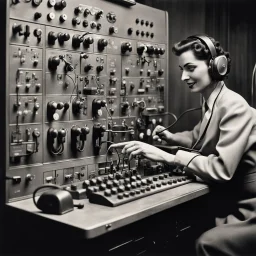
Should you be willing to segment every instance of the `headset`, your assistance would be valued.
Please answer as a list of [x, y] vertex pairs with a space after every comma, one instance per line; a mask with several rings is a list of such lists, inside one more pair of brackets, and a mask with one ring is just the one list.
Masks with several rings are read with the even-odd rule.
[[215, 46], [209, 37], [205, 35], [192, 35], [194, 36], [189, 36], [188, 39], [192, 38], [200, 40], [203, 43], [207, 46], [211, 54], [211, 61], [210, 59], [208, 70], [209, 68], [209, 73], [212, 79], [215, 80], [219, 81], [223, 80], [226, 75], [228, 70], [227, 71], [228, 65], [228, 61], [225, 55], [223, 55], [217, 56], [217, 52]]

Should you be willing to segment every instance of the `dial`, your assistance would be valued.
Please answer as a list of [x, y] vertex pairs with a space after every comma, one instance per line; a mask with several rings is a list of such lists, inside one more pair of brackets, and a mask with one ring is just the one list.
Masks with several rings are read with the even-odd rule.
[[116, 19], [116, 14], [112, 12], [109, 12], [106, 16], [109, 23], [115, 23], [117, 18]]

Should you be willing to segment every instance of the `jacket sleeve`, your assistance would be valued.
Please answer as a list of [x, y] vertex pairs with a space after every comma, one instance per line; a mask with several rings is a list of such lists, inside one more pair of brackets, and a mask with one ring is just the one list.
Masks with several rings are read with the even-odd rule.
[[228, 181], [232, 178], [245, 151], [249, 137], [254, 126], [255, 118], [253, 112], [245, 100], [237, 99], [229, 100], [229, 102], [224, 102], [218, 110], [217, 105], [215, 111], [220, 111], [220, 118], [219, 129], [220, 133], [218, 142], [216, 146], [217, 155], [211, 154], [207, 156], [203, 156], [199, 155], [195, 157], [197, 154], [180, 150], [176, 154], [175, 159], [175, 163], [181, 165], [189, 167], [190, 172], [191, 172], [205, 181], [214, 182], [223, 182]]
[[172, 141], [173, 141], [172, 144], [175, 145], [182, 146], [187, 148], [191, 148], [194, 145], [198, 138], [201, 124], [201, 120], [193, 129], [194, 130], [188, 131], [180, 132], [173, 134]]

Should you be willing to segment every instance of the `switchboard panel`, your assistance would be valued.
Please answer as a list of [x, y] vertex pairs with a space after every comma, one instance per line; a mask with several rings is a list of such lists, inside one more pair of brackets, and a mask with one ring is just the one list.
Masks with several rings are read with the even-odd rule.
[[136, 140], [152, 143], [151, 133], [157, 124], [168, 125], [167, 111], [168, 107], [168, 18], [167, 12], [139, 4], [122, 6], [121, 2], [99, 0], [8, 0], [7, 26], [8, 30], [7, 61], [7, 81], [6, 86], [8, 115], [7, 119], [9, 128], [7, 132], [9, 158], [6, 172], [7, 182], [7, 201], [20, 200], [29, 197], [38, 186], [51, 183], [66, 187], [72, 191], [76, 191], [76, 183], [110, 175], [118, 168], [124, 173], [131, 171], [133, 175], [146, 176], [163, 172], [160, 163], [149, 164], [145, 159], [135, 159], [130, 162], [120, 158], [116, 151], [107, 151], [108, 146], [113, 142]]

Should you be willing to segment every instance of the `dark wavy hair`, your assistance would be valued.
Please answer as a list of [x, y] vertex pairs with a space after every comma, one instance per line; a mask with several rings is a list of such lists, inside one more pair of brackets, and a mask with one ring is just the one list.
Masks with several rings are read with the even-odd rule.
[[[186, 39], [181, 41], [177, 43], [172, 47], [172, 51], [176, 56], [180, 56], [183, 53], [189, 50], [192, 50], [195, 56], [198, 60], [205, 60], [209, 66], [209, 64], [211, 57], [212, 57], [210, 51], [206, 45], [200, 40], [196, 38], [188, 38]], [[229, 52], [224, 51], [224, 50], [218, 41], [217, 42], [214, 38], [206, 36], [213, 42], [217, 53], [217, 56], [224, 55], [226, 56], [228, 62], [227, 69], [227, 73], [225, 77], [226, 78], [227, 78], [230, 71], [231, 65], [231, 61]]]

